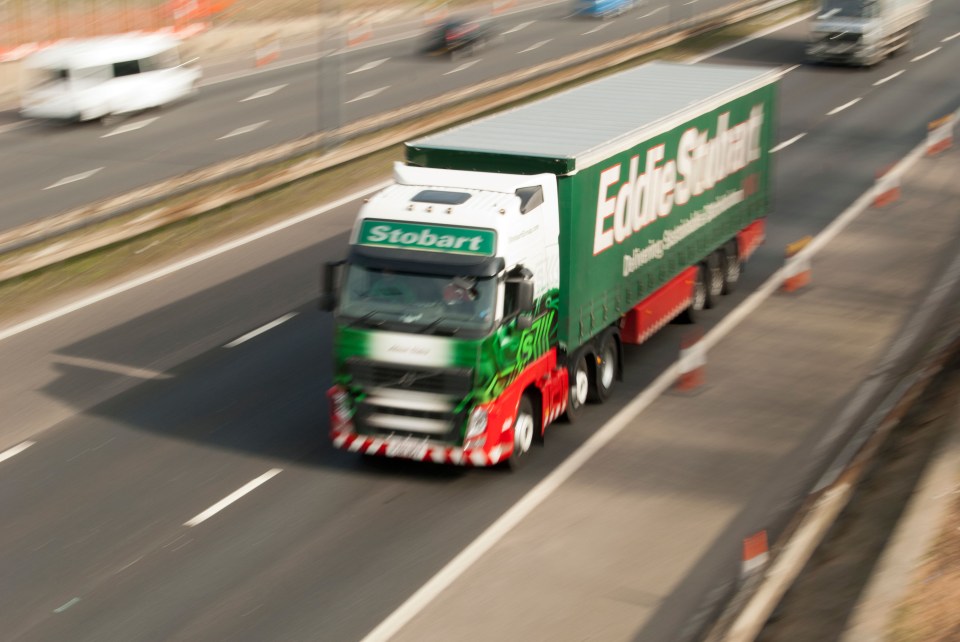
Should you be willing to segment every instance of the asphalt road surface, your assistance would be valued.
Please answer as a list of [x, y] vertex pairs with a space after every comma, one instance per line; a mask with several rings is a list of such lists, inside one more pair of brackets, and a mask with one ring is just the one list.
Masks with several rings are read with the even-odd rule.
[[[310, 639], [359, 640], [674, 360], [680, 328], [669, 327], [629, 355], [625, 380], [607, 404], [589, 407], [574, 430], [556, 430], [528, 467], [516, 475], [497, 470], [464, 470], [391, 462], [368, 464], [327, 444], [324, 392], [330, 382], [330, 318], [315, 309], [319, 265], [342, 256], [357, 204], [353, 201], [288, 228], [0, 340], [0, 515], [0, 628], [10, 640]], [[706, 320], [710, 326], [781, 265], [783, 245], [821, 229], [871, 184], [877, 172], [921, 141], [928, 122], [957, 108], [960, 96], [954, 73], [960, 63], [960, 10], [953, 2], [938, 0], [912, 52], [871, 70], [799, 66], [782, 79], [779, 149], [776, 153], [776, 208], [769, 221], [768, 241], [748, 267], [742, 289]], [[716, 56], [716, 61], [790, 66], [800, 61], [806, 28], [801, 22]], [[217, 135], [264, 116], [203, 115], [206, 98], [169, 114], [194, 123], [191, 130], [202, 148], [212, 148]], [[2, 135], [21, 144], [44, 144], [61, 136], [96, 145], [102, 129], [83, 128], [35, 138], [25, 129]], [[123, 148], [102, 153], [128, 169], [135, 165], [133, 137], [161, 131], [166, 114], [147, 128], [101, 141], [123, 141]], [[281, 80], [214, 89], [234, 101]], [[235, 152], [265, 144], [266, 126], [236, 144]], [[287, 127], [300, 111], [290, 96], [277, 101]], [[503, 65], [515, 54], [504, 42]], [[545, 30], [555, 39], [558, 21]]]

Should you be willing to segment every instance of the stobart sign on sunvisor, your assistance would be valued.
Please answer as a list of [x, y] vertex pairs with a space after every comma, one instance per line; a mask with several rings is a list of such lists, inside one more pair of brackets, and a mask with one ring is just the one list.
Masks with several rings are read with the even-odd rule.
[[496, 232], [489, 229], [471, 228], [367, 219], [362, 221], [357, 242], [362, 245], [477, 255], [484, 256], [494, 256], [496, 243]]
[[[761, 136], [764, 120], [763, 104], [754, 104], [745, 120], [731, 125], [730, 112], [722, 112], [716, 118], [713, 137], [707, 128], [689, 127], [682, 131], [673, 149], [665, 142], [648, 147], [643, 159], [643, 173], [640, 172], [641, 154], [632, 155], [626, 172], [621, 161], [600, 171], [593, 249], [594, 256], [604, 252], [660, 219], [670, 215], [675, 205], [682, 206], [713, 189], [724, 179], [746, 167], [761, 157]], [[743, 194], [735, 190], [724, 194], [713, 204], [709, 204], [694, 218], [693, 223], [705, 224], [743, 198]], [[654, 245], [653, 253], [661, 252], [680, 239], [668, 230]], [[625, 268], [624, 277], [630, 271]]]

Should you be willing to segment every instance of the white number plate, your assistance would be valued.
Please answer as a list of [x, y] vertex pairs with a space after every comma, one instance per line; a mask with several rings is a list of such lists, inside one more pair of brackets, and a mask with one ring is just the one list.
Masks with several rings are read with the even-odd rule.
[[397, 457], [421, 460], [427, 455], [427, 444], [422, 441], [416, 439], [390, 438], [387, 441], [386, 455], [390, 457]]

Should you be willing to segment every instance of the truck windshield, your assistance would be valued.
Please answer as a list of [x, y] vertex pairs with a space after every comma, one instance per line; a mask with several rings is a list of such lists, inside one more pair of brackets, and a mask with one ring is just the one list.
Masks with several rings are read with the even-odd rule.
[[872, 0], [824, 0], [820, 14], [823, 17], [871, 17], [873, 4]]
[[485, 334], [492, 328], [495, 312], [497, 278], [456, 277], [402, 272], [368, 267], [352, 264], [348, 269], [339, 304], [338, 312], [342, 322], [377, 327], [389, 326], [390, 330], [414, 333], [426, 333], [447, 336], [462, 334], [474, 335]]

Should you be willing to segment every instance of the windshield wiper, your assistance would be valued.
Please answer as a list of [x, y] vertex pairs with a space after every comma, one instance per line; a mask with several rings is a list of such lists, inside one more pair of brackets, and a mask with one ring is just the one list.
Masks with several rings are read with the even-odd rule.
[[[348, 323], [348, 327], [356, 327], [357, 325], [364, 324], [372, 317], [377, 314], [382, 312], [379, 310], [374, 310], [366, 314], [361, 317], [353, 319]], [[383, 325], [383, 321], [373, 326], [374, 327], [379, 327]]]

